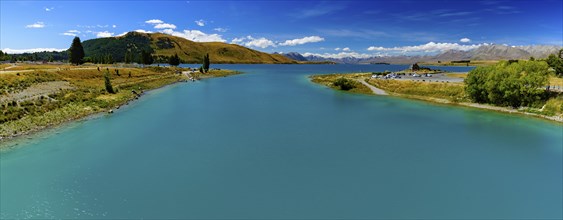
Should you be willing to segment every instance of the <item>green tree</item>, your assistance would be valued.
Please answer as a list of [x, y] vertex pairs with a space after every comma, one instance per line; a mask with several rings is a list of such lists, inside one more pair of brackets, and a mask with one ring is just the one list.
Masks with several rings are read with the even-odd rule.
[[470, 72], [465, 80], [466, 87], [465, 89], [470, 98], [474, 101], [480, 103], [489, 103], [502, 106], [510, 106], [514, 107], [525, 106], [532, 106], [541, 102], [545, 96], [546, 92], [543, 86], [548, 85], [549, 77], [548, 65], [543, 61], [527, 61], [509, 62], [503, 61], [494, 66], [484, 67], [478, 67]]
[[4, 53], [1, 49], [0, 51], [0, 61], [10, 60], [11, 59], [9, 55], [10, 54]]
[[418, 64], [416, 63], [415, 63], [411, 66], [411, 70], [416, 71], [420, 70], [420, 68]]
[[344, 91], [350, 90], [356, 87], [356, 82], [355, 82], [352, 80], [351, 80], [344, 78], [340, 77], [342, 78], [337, 79], [333, 84], [335, 86], [341, 87], [339, 88], [342, 90], [346, 90]]
[[113, 55], [111, 54], [107, 54], [106, 56], [106, 60], [105, 63], [108, 64], [113, 64], [114, 62]]
[[173, 66], [178, 66], [180, 64], [180, 60], [178, 55], [176, 54], [170, 57], [169, 58], [168, 63]]
[[77, 65], [79, 65], [83, 63], [83, 59], [85, 55], [84, 50], [79, 37], [75, 37], [72, 42], [70, 49], [69, 47], [70, 59], [70, 63]]
[[487, 78], [488, 73], [492, 71], [492, 67], [482, 67], [480, 66], [470, 71], [465, 80], [466, 87], [466, 91], [469, 96], [474, 102], [481, 103], [488, 103], [488, 94], [485, 85]]
[[523, 105], [528, 106], [533, 105], [541, 101], [542, 98], [544, 98], [545, 90], [543, 89], [537, 89], [543, 87], [549, 83], [549, 66], [544, 62], [524, 62], [521, 66], [520, 70], [522, 74], [520, 81], [521, 86], [520, 91], [521, 99]]
[[132, 54], [130, 50], [127, 50], [125, 54], [124, 61], [127, 65], [128, 64], [132, 62]]
[[562, 48], [559, 52], [558, 56], [554, 54], [550, 54], [547, 58], [546, 61], [551, 68], [553, 68], [558, 76], [563, 76], [563, 50]]
[[209, 70], [210, 64], [209, 55], [208, 53], [204, 56], [203, 61], [203, 68], [204, 72], [208, 72]]
[[110, 77], [109, 69], [108, 71], [107, 69], [104, 75], [105, 88], [108, 93], [115, 94], [115, 90], [114, 92], [113, 88], [111, 84]]
[[141, 64], [148, 65], [152, 64], [153, 63], [153, 59], [150, 53], [151, 52], [148, 52], [144, 50], [142, 50], [141, 53]]

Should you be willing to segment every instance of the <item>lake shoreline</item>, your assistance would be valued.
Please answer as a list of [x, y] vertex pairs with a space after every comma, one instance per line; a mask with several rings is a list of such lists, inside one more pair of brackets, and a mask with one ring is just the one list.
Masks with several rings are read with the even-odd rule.
[[393, 93], [388, 93], [390, 96], [414, 100], [422, 101], [428, 103], [443, 105], [447, 106], [464, 107], [468, 108], [495, 112], [507, 114], [514, 115], [529, 117], [545, 120], [552, 123], [563, 123], [563, 117], [557, 116], [550, 116], [520, 111], [516, 109], [512, 109], [508, 107], [503, 107], [495, 106], [484, 104], [464, 102], [460, 102], [456, 103], [445, 99], [431, 98], [426, 97], [403, 94]]
[[[113, 113], [108, 113], [106, 109], [101, 109], [84, 115], [80, 115], [74, 118], [68, 119], [67, 120], [41, 127], [34, 128], [25, 132], [6, 137], [0, 137], [0, 150], [4, 150], [4, 148], [10, 148], [15, 146], [9, 146], [10, 142], [16, 142], [23, 139], [30, 138], [30, 136], [36, 135], [40, 133], [47, 132], [50, 130], [55, 130], [69, 125], [76, 122], [85, 121], [97, 118], [109, 114], [113, 114], [114, 109], [110, 109]], [[179, 81], [169, 84], [163, 85], [159, 87], [148, 90], [145, 92], [150, 92], [180, 83], [185, 83], [185, 81]], [[134, 103], [138, 99], [132, 98], [121, 104], [115, 109], [117, 110], [124, 106]]]
[[[32, 136], [61, 128], [76, 122], [85, 121], [97, 118], [105, 115], [112, 114], [121, 108], [133, 103], [143, 96], [144, 92], [149, 92], [154, 91], [181, 83], [190, 83], [189, 79], [186, 77], [179, 80], [171, 82], [166, 82], [156, 87], [148, 89], [136, 96], [132, 96], [131, 98], [124, 100], [116, 105], [105, 109], [98, 109], [91, 112], [76, 115], [68, 119], [54, 122], [45, 126], [32, 127], [31, 129], [8, 136], [0, 137], [0, 151], [12, 148], [18, 145], [17, 141], [23, 141], [26, 139], [33, 139]], [[223, 70], [216, 74], [208, 75], [198, 74], [197, 79], [202, 80], [241, 74], [243, 72], [227, 70]]]
[[[404, 94], [385, 90], [374, 85], [366, 81], [370, 85], [385, 92], [390, 96], [422, 101], [430, 103], [452, 106], [458, 106], [489, 111], [512, 114], [516, 115], [536, 118], [556, 123], [563, 123], [563, 116], [551, 116], [522, 111], [508, 107], [503, 107], [477, 103], [467, 102], [467, 100], [462, 100], [458, 102], [448, 100], [448, 99], [425, 96], [420, 95]], [[355, 94], [375, 95], [379, 95], [381, 94], [376, 94], [370, 89], [356, 89], [363, 87], [368, 88], [367, 86], [360, 82], [360, 80], [364, 80], [364, 73], [351, 73], [346, 74], [313, 75], [309, 76], [311, 82], [328, 87], [334, 90]], [[339, 89], [331, 84], [331, 81], [335, 79], [334, 77], [345, 77], [358, 82], [357, 88], [346, 91]], [[520, 110], [530, 109], [528, 108], [520, 107]], [[331, 78], [326, 78], [326, 76], [333, 77]]]

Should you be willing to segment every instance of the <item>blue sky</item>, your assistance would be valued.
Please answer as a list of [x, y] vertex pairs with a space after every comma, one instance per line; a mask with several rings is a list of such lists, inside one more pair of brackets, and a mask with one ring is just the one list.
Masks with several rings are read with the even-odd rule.
[[437, 53], [450, 49], [468, 50], [483, 44], [529, 45], [542, 44], [563, 46], [563, 0], [515, 0], [509, 1], [491, 0], [447, 1], [443, 0], [401, 1], [246, 1], [8, 1], [0, 0], [0, 48], [5, 51], [20, 52], [24, 50], [43, 48], [64, 49], [69, 47], [74, 34], [84, 40], [100, 37], [117, 36], [129, 31], [162, 32], [197, 41], [219, 41], [238, 44], [266, 52], [296, 52], [338, 57], [349, 56], [397, 55], [402, 54], [412, 55]]

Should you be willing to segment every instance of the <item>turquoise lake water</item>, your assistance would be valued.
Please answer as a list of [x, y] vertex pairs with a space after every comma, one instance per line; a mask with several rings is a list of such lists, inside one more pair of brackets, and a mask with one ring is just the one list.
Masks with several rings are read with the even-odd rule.
[[[407, 67], [399, 65], [216, 65], [212, 67], [240, 70], [247, 74], [190, 83], [181, 83], [150, 92], [138, 101], [113, 113], [74, 123], [21, 142], [15, 147], [0, 153], [0, 218], [101, 218], [264, 219], [314, 219], [463, 218], [468, 219], [563, 218], [563, 126], [543, 120], [460, 107], [445, 106], [391, 97], [346, 94], [311, 83], [306, 75], [318, 73], [399, 70]], [[449, 71], [466, 71], [467, 67], [448, 67]]]

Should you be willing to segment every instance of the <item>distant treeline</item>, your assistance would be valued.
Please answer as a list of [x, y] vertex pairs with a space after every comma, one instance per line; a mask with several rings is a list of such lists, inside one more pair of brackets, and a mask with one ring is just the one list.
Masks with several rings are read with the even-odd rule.
[[45, 62], [66, 61], [68, 61], [69, 57], [68, 51], [64, 51], [58, 52], [54, 51], [50, 52], [45, 51], [41, 52], [28, 53], [18, 54], [7, 54], [0, 50], [0, 61], [9, 61], [13, 62], [22, 61]]
[[451, 63], [470, 63], [470, 60], [457, 60], [455, 61], [451, 61]]
[[[151, 64], [154, 63], [174, 63], [170, 65], [177, 63], [182, 63], [183, 61], [176, 56], [153, 55], [147, 52], [142, 51], [137, 54], [127, 51], [122, 61], [118, 57], [114, 56], [113, 53], [97, 54], [87, 56], [82, 60], [86, 63], [102, 64], [125, 63]], [[69, 55], [68, 51], [64, 51], [58, 52], [54, 51], [50, 52], [45, 51], [43, 52], [26, 53], [20, 54], [7, 54], [0, 50], [0, 61], [9, 61], [13, 63], [18, 62], [24, 62], [28, 61], [33, 62], [69, 62]]]

